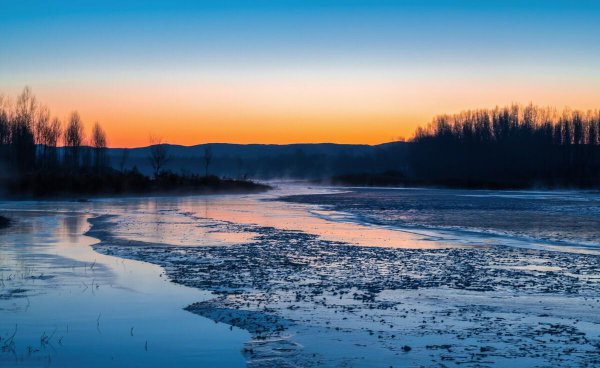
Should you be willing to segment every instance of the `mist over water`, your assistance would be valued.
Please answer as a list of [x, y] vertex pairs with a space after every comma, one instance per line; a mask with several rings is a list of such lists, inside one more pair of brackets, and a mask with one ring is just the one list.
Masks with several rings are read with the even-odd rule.
[[[341, 315], [311, 312], [317, 300], [305, 304], [284, 301], [286, 293], [276, 291], [282, 284], [255, 280], [261, 269], [245, 262], [269, 261], [264, 270], [287, 276], [305, 256], [313, 260], [305, 278], [324, 267], [326, 278], [340, 282], [371, 262], [378, 261], [367, 268], [375, 273], [369, 285], [391, 284], [386, 268], [399, 266], [392, 256], [399, 251], [411, 267], [394, 271], [410, 291], [413, 282], [423, 282], [419, 296], [407, 291], [398, 296], [394, 286], [380, 292], [376, 303], [425, 303], [420, 294], [439, 299], [437, 307], [451, 308], [470, 299], [462, 294], [475, 292], [485, 305], [506, 291], [472, 291], [485, 286], [459, 287], [451, 298], [445, 291], [427, 286], [445, 282], [434, 277], [466, 262], [479, 262], [477, 272], [491, 266], [492, 272], [530, 280], [532, 291], [511, 291], [515, 303], [522, 303], [519, 313], [537, 313], [529, 304], [529, 293], [546, 299], [541, 293], [543, 283], [566, 287], [566, 272], [577, 272], [592, 285], [573, 284], [583, 296], [598, 282], [593, 276], [594, 258], [583, 258], [570, 265], [564, 252], [598, 254], [600, 196], [596, 192], [492, 191], [413, 189], [345, 189], [314, 188], [279, 183], [275, 192], [253, 195], [236, 195], [99, 199], [88, 202], [2, 202], [0, 208], [16, 222], [11, 228], [0, 230], [3, 292], [0, 301], [0, 343], [13, 342], [0, 357], [5, 366], [35, 366], [49, 362], [62, 366], [119, 366], [142, 363], [146, 366], [165, 366], [176, 356], [177, 366], [196, 365], [243, 366], [245, 362], [262, 365], [262, 354], [272, 355], [274, 341], [263, 345], [251, 327], [227, 319], [228, 313], [257, 313], [263, 309], [253, 301], [261, 294], [282, 299], [277, 303], [263, 301], [278, 317], [294, 321], [275, 342], [300, 345], [293, 355], [277, 358], [298, 363], [308, 354], [318, 354], [324, 366], [336, 366], [341, 361], [331, 348], [373, 367], [405, 359], [371, 339], [365, 331], [382, 328], [380, 334], [397, 335], [396, 327], [377, 327], [378, 314], [372, 315], [362, 302], [355, 305], [374, 322], [359, 321], [343, 313], [343, 306], [357, 302], [326, 295], [327, 303]], [[236, 291], [229, 268], [210, 274], [224, 263], [240, 257], [233, 263], [250, 274], [239, 280], [262, 290], [258, 294]], [[418, 344], [433, 344], [436, 339], [413, 334], [410, 320], [394, 320], [391, 326], [407, 326], [405, 341], [417, 345], [410, 359], [422, 360]], [[583, 305], [559, 318], [582, 318], [593, 325]], [[377, 355], [350, 348], [353, 341], [381, 351]], [[447, 340], [462, 350], [449, 326]], [[182, 310], [195, 302], [207, 306], [199, 309]], [[444, 253], [447, 264], [440, 269], [436, 263]], [[345, 326], [335, 333], [320, 326]], [[271, 264], [282, 257], [294, 260], [289, 263]], [[218, 290], [233, 295], [220, 299], [214, 292]], [[356, 340], [346, 338], [345, 330], [352, 330]], [[562, 301], [562, 291], [550, 298]], [[550, 321], [564, 323], [551, 313]], [[488, 281], [488, 285], [502, 285], [501, 281]], [[591, 339], [594, 329], [585, 328]], [[324, 255], [333, 259], [322, 264]], [[512, 322], [503, 328], [517, 328]], [[356, 285], [356, 293], [366, 286]], [[551, 311], [554, 302], [546, 301]], [[256, 259], [246, 258], [249, 251]], [[303, 293], [307, 284], [295, 293]], [[104, 239], [98, 246], [96, 237]], [[90, 236], [82, 235], [91, 228]]]

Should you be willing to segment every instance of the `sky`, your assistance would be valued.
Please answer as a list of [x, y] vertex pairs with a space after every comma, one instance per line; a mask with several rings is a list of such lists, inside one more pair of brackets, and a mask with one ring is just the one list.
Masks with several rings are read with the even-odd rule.
[[14, 97], [26, 86], [30, 86], [39, 99], [63, 120], [76, 109], [89, 127], [97, 121], [105, 127], [112, 147], [147, 146], [151, 134], [168, 142], [187, 145], [211, 142], [252, 143], [275, 143], [326, 142], [376, 144], [411, 136], [417, 126], [426, 125], [435, 115], [513, 103], [530, 103], [586, 110], [600, 108], [600, 1], [491, 1], [384, 1], [372, 0], [168, 1], [146, 0], [62, 1], [0, 0], [0, 94]]

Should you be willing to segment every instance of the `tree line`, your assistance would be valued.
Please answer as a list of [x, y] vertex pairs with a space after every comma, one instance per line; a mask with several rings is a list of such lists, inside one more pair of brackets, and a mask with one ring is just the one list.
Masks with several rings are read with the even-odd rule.
[[152, 178], [142, 174], [136, 167], [126, 170], [127, 149], [119, 160], [120, 170], [114, 169], [109, 162], [107, 135], [99, 123], [94, 124], [89, 135], [86, 134], [84, 123], [76, 111], [72, 112], [65, 121], [52, 117], [49, 109], [38, 101], [28, 86], [13, 101], [0, 95], [0, 195], [11, 197], [54, 197], [80, 195], [101, 195], [157, 193], [170, 192], [186, 193], [236, 191], [248, 192], [265, 190], [269, 187], [247, 181], [222, 179], [208, 175], [212, 157], [210, 152], [206, 152], [202, 160], [205, 176], [193, 175], [180, 175], [164, 170], [164, 166], [168, 159], [168, 146], [158, 138], [151, 147], [148, 159], [155, 171]]
[[410, 148], [409, 160], [410, 176], [419, 183], [466, 187], [595, 187], [600, 185], [600, 111], [583, 112], [567, 109], [561, 111], [532, 105], [522, 106], [514, 104], [510, 106], [465, 111], [459, 114], [438, 116], [426, 127], [417, 129]]
[[[90, 135], [86, 137], [84, 125], [77, 111], [72, 112], [64, 123], [57, 117], [52, 117], [49, 109], [38, 101], [29, 87], [25, 87], [13, 102], [6, 97], [0, 96], [0, 161], [4, 167], [4, 176], [9, 176], [28, 174], [34, 172], [65, 170], [73, 172], [90, 171], [101, 172], [108, 167], [106, 151], [107, 147], [107, 138], [105, 132], [99, 123], [94, 124]], [[64, 149], [58, 149], [62, 145]]]
[[[391, 145], [368, 157], [350, 157], [327, 160], [299, 152], [289, 157], [280, 156], [259, 159], [256, 165], [264, 177], [282, 175], [316, 178], [342, 172], [341, 181], [414, 185], [433, 185], [463, 187], [517, 188], [530, 187], [600, 187], [600, 111], [558, 110], [531, 105], [523, 106], [514, 104], [509, 106], [465, 111], [458, 114], [436, 116], [428, 126], [416, 130], [414, 138], [402, 145]], [[216, 164], [210, 145], [206, 147], [202, 158], [193, 158], [192, 165], [201, 167], [204, 176], [189, 174], [175, 175], [164, 168], [170, 159], [169, 146], [160, 139], [151, 137], [148, 161], [152, 168], [153, 179], [143, 175], [134, 167], [125, 171], [128, 150], [117, 160], [120, 171], [111, 167], [107, 147], [107, 136], [100, 124], [95, 123], [87, 136], [80, 116], [75, 110], [64, 121], [51, 115], [50, 110], [36, 99], [30, 88], [26, 87], [13, 101], [0, 95], [0, 192], [7, 188], [17, 191], [48, 192], [114, 193], [199, 186], [208, 183], [218, 187], [218, 177], [208, 180], [210, 166]], [[366, 166], [372, 169], [363, 173], [365, 177], [356, 176], [356, 168]], [[388, 171], [383, 177], [372, 175]], [[237, 158], [238, 166], [243, 158]]]

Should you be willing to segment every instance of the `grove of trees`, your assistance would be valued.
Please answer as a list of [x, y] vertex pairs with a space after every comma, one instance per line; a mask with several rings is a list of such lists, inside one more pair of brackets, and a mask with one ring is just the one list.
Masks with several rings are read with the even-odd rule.
[[29, 87], [25, 87], [14, 101], [0, 94], [0, 196], [15, 198], [28, 197], [70, 197], [74, 195], [125, 194], [137, 194], [163, 192], [176, 192], [262, 191], [269, 187], [246, 181], [226, 180], [215, 177], [201, 177], [197, 175], [178, 175], [164, 170], [164, 164], [168, 161], [167, 146], [160, 139], [151, 143], [149, 159], [154, 169], [154, 178], [142, 174], [134, 167], [125, 171], [128, 150], [124, 150], [119, 162], [121, 170], [117, 170], [111, 167], [108, 153], [106, 133], [99, 123], [93, 124], [89, 136], [79, 114], [74, 110], [65, 121], [52, 117], [49, 108], [39, 103]]
[[409, 157], [411, 176], [420, 183], [462, 187], [596, 187], [600, 185], [600, 111], [583, 112], [566, 109], [562, 113], [550, 108], [543, 108], [532, 105], [524, 106], [512, 105], [502, 108], [471, 110], [454, 115], [437, 116], [428, 127], [418, 129], [412, 141]]
[[[65, 122], [61, 121], [58, 117], [51, 117], [50, 109], [39, 103], [28, 86], [13, 102], [4, 96], [0, 96], [0, 162], [2, 169], [3, 177], [51, 171], [55, 172], [63, 170], [76, 171], [94, 171], [99, 172], [105, 169], [108, 165], [106, 158], [107, 141], [105, 132], [99, 124], [95, 122], [90, 138], [86, 137], [84, 125], [77, 111], [72, 112]], [[64, 149], [59, 148], [64, 145]]]

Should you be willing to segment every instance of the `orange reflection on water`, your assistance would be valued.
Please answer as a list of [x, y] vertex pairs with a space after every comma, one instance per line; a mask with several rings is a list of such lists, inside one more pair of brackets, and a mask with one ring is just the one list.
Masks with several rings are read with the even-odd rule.
[[[245, 197], [229, 198], [222, 197], [200, 200], [191, 198], [179, 204], [180, 209], [201, 218], [274, 228], [283, 230], [300, 231], [311, 234], [317, 235], [324, 240], [349, 243], [353, 245], [416, 249], [434, 249], [456, 247], [460, 245], [426, 239], [426, 235], [403, 231], [372, 225], [366, 225], [345, 221], [332, 221], [322, 216], [336, 213], [316, 209], [314, 206], [284, 202], [258, 200], [254, 197]], [[220, 233], [221, 238], [237, 242], [238, 233]]]

